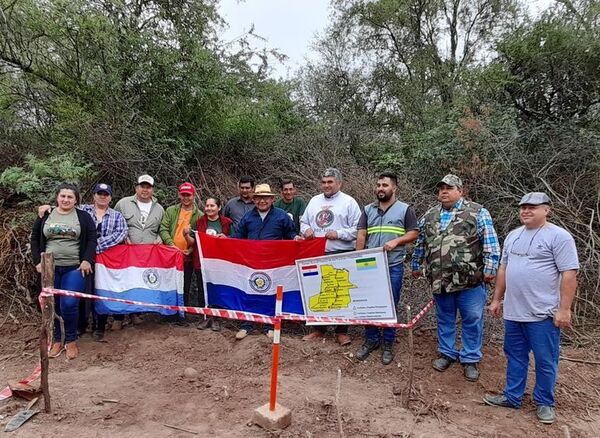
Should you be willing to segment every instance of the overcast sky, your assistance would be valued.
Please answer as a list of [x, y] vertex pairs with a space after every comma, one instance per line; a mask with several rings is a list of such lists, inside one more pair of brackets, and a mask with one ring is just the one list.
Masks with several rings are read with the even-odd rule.
[[[230, 26], [222, 35], [224, 41], [231, 41], [248, 31], [254, 25], [255, 33], [267, 39], [264, 42], [256, 39], [251, 40], [255, 48], [275, 48], [290, 58], [283, 64], [272, 63], [274, 77], [288, 77], [308, 60], [314, 57], [310, 47], [317, 34], [327, 26], [330, 11], [328, 0], [221, 0], [219, 10], [221, 15]], [[527, 0], [531, 13], [535, 14], [552, 4], [553, 0]]]

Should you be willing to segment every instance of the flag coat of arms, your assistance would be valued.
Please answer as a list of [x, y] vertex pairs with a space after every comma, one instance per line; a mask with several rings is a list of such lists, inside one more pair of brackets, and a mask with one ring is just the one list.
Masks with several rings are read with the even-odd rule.
[[[117, 245], [102, 253], [97, 255], [95, 269], [95, 281], [96, 295], [100, 296], [158, 304], [183, 306], [183, 270], [184, 258], [182, 252], [175, 248], [164, 245], [140, 244], [138, 245]], [[108, 301], [98, 300], [96, 304], [96, 311], [100, 314], [118, 314], [136, 312], [158, 312], [164, 315], [174, 315], [176, 311]]]
[[273, 316], [275, 311], [276, 286], [281, 284], [284, 289], [283, 312], [299, 314], [304, 314], [302, 300], [295, 261], [299, 259], [322, 256], [325, 250], [325, 238], [317, 238], [305, 241], [277, 240], [254, 240], [219, 238], [198, 233], [202, 272], [206, 301], [211, 307], [243, 311]]

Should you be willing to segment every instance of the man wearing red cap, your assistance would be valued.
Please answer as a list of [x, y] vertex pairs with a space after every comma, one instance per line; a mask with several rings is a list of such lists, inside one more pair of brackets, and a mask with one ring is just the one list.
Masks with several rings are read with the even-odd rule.
[[[184, 305], [190, 306], [190, 293], [192, 276], [194, 272], [192, 253], [194, 248], [190, 241], [189, 237], [192, 227], [203, 214], [198, 208], [194, 199], [196, 192], [195, 186], [187, 181], [179, 186], [179, 197], [180, 203], [167, 208], [163, 217], [160, 228], [160, 235], [164, 244], [174, 246], [181, 250], [185, 255], [184, 270]], [[200, 277], [196, 275], [196, 282]]]

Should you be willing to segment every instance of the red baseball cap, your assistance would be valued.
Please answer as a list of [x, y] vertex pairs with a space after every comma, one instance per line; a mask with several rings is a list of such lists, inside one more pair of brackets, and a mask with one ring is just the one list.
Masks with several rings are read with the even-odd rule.
[[179, 194], [182, 194], [195, 195], [196, 191], [194, 185], [188, 182], [184, 183], [179, 186]]

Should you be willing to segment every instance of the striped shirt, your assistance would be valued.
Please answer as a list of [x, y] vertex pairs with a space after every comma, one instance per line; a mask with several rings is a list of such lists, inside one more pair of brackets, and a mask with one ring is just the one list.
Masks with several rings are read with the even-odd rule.
[[[108, 209], [102, 220], [99, 233], [97, 237], [97, 242], [96, 253], [99, 254], [114, 246], [123, 242], [127, 236], [128, 230], [127, 224], [122, 214], [111, 208]], [[98, 229], [98, 225], [95, 208], [94, 204], [82, 204], [78, 208], [88, 213], [92, 217], [96, 229]]]

